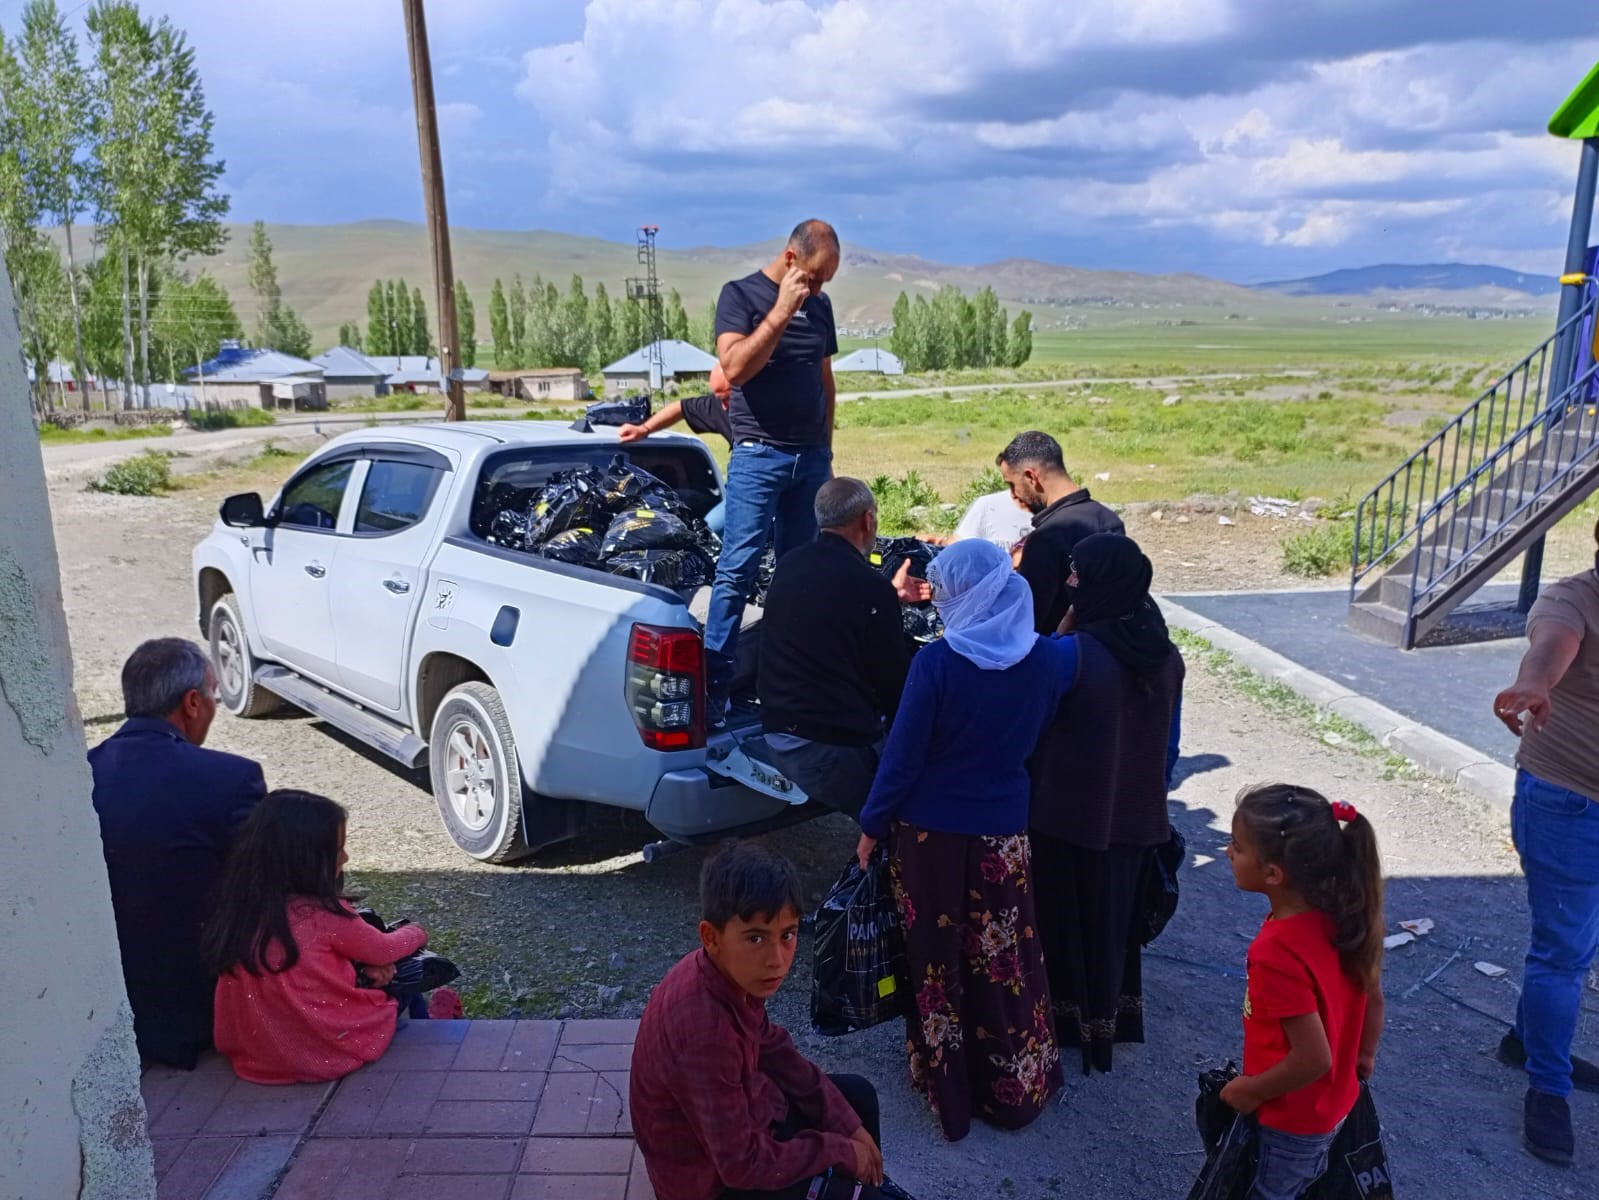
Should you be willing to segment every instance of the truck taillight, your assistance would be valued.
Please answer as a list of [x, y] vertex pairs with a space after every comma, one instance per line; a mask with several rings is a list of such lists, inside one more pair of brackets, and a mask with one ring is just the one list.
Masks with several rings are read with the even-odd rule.
[[693, 749], [705, 746], [704, 699], [704, 651], [698, 632], [634, 624], [629, 645], [625, 693], [628, 704], [645, 746], [660, 751]]

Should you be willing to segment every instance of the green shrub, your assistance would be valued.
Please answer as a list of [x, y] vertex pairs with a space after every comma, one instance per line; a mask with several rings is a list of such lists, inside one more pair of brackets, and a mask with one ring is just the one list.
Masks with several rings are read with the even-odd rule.
[[151, 451], [147, 451], [117, 463], [110, 467], [103, 476], [91, 483], [90, 490], [131, 496], [154, 496], [169, 489], [171, 485], [170, 461], [167, 455]]
[[190, 427], [202, 431], [214, 431], [245, 427], [263, 427], [275, 424], [275, 416], [266, 410], [253, 408], [240, 409], [192, 410], [188, 416]]
[[1282, 565], [1286, 573], [1308, 578], [1322, 578], [1350, 568], [1353, 545], [1353, 524], [1345, 521], [1323, 521], [1300, 533], [1289, 536], [1282, 542]]
[[963, 488], [958, 504], [962, 512], [978, 499], [986, 495], [1008, 490], [1008, 486], [998, 468], [993, 466], [987, 466]]
[[947, 512], [942, 508], [942, 500], [935, 488], [913, 469], [896, 479], [885, 474], [878, 476], [869, 483], [877, 500], [879, 530], [883, 536], [901, 536], [931, 529], [940, 531], [954, 528], [959, 513]]

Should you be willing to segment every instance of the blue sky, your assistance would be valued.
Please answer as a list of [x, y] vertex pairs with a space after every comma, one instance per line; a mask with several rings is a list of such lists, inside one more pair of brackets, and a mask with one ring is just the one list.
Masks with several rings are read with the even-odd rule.
[[[554, 229], [627, 241], [640, 222], [660, 224], [662, 245], [737, 244], [769, 238], [809, 214], [832, 218], [849, 244], [964, 263], [1021, 255], [1089, 267], [1198, 272], [1247, 282], [1383, 261], [1472, 260], [1555, 274], [1563, 251], [1576, 167], [1575, 146], [1544, 133], [1547, 116], [1599, 58], [1599, 4], [1586, 0], [678, 0], [433, 0], [429, 13], [452, 224], [477, 227]], [[422, 214], [402, 17], [396, 0], [172, 0], [144, 5], [186, 29], [198, 50], [237, 219], [316, 223]], [[0, 24], [14, 29], [21, 0], [0, 0]]]

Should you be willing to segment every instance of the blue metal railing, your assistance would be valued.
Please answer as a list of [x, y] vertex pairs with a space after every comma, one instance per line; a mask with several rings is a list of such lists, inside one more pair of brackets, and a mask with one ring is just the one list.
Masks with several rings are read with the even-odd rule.
[[[1366, 495], [1357, 506], [1352, 558], [1351, 598], [1365, 580], [1406, 549], [1414, 551], [1407, 617], [1412, 618], [1467, 570], [1473, 558], [1531, 509], [1564, 488], [1575, 476], [1599, 462], [1599, 420], [1586, 399], [1599, 370], [1591, 361], [1547, 403], [1545, 395], [1558, 350], [1594, 316], [1599, 297], [1591, 296], [1551, 337], [1512, 368]], [[1564, 359], [1577, 364], [1576, 354]]]

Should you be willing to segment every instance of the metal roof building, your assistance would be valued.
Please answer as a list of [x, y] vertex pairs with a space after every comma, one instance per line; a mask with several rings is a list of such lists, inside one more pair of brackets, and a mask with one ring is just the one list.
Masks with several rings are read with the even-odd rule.
[[833, 361], [834, 372], [867, 372], [888, 375], [901, 375], [904, 371], [903, 364], [897, 356], [887, 351], [873, 347], [857, 349]]
[[[716, 358], [690, 343], [677, 339], [663, 339], [658, 344], [661, 350], [663, 381], [670, 381], [679, 376], [705, 378], [717, 363]], [[651, 348], [658, 343], [651, 343], [604, 367], [602, 373], [608, 383], [620, 387], [635, 387], [648, 388], [651, 365]]]

